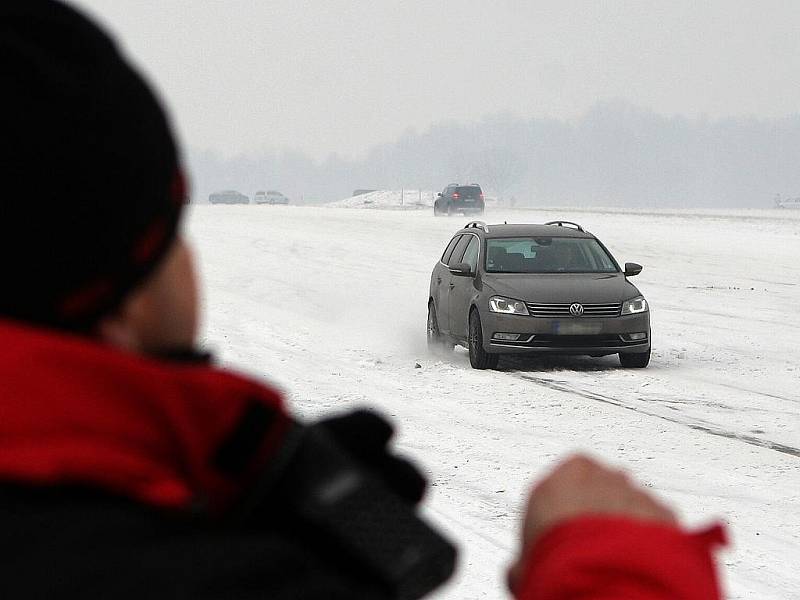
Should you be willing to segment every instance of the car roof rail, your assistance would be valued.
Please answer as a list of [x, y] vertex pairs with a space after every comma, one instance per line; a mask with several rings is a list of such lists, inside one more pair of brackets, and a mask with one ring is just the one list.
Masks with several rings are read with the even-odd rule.
[[485, 222], [481, 221], [472, 221], [466, 224], [465, 229], [473, 228], [477, 228], [481, 229], [488, 234], [489, 230]]
[[550, 221], [545, 223], [545, 225], [559, 226], [560, 227], [569, 226], [574, 227], [577, 231], [581, 232], [585, 232], [584, 228], [580, 225], [574, 222], [562, 220], [558, 220], [556, 221]]

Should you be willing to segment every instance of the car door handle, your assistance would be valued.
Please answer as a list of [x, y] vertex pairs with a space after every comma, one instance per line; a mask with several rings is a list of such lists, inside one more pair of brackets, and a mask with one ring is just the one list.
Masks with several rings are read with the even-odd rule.
[[454, 289], [455, 285], [454, 283], [450, 283], [449, 285], [449, 289]]
[[441, 277], [437, 277], [437, 284], [441, 284], [442, 280], [442, 278]]

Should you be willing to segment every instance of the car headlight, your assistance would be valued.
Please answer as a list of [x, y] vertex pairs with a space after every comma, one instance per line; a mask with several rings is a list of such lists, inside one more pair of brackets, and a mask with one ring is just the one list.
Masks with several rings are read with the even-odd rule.
[[526, 305], [523, 302], [509, 298], [500, 296], [494, 296], [489, 299], [489, 308], [491, 312], [507, 314], [529, 315]]
[[648, 311], [648, 305], [646, 300], [641, 296], [623, 302], [621, 314], [624, 315], [642, 313]]

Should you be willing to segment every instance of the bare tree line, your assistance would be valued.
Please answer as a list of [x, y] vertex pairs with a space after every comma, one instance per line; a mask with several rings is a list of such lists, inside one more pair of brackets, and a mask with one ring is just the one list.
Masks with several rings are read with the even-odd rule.
[[515, 199], [518, 205], [687, 206], [770, 207], [775, 194], [796, 195], [800, 192], [800, 114], [768, 121], [748, 117], [720, 119], [667, 117], [620, 102], [599, 104], [576, 122], [497, 115], [472, 123], [440, 122], [421, 133], [410, 131], [397, 140], [373, 148], [363, 160], [347, 160], [335, 155], [319, 163], [300, 153], [276, 151], [259, 156], [224, 159], [209, 153], [191, 153], [188, 160], [195, 184], [195, 198], [205, 198], [212, 190], [234, 188], [251, 195], [256, 189], [278, 189], [290, 196], [295, 203], [317, 203], [345, 198], [356, 188], [383, 189], [408, 188], [438, 190], [450, 182], [480, 182], [488, 194]]

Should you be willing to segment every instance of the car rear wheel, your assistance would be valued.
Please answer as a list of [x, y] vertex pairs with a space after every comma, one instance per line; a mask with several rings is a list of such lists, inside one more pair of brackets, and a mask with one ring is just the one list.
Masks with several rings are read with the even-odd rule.
[[650, 358], [650, 348], [645, 353], [619, 353], [619, 358], [621, 366], [627, 368], [644, 368], [648, 366]]
[[497, 367], [499, 356], [500, 355], [486, 352], [483, 346], [483, 339], [481, 322], [477, 310], [473, 310], [470, 315], [469, 324], [469, 329], [468, 346], [470, 362], [471, 366], [476, 369], [493, 369]]
[[437, 352], [452, 351], [452, 345], [440, 331], [434, 303], [431, 299], [428, 305], [427, 330], [427, 344], [429, 351]]

